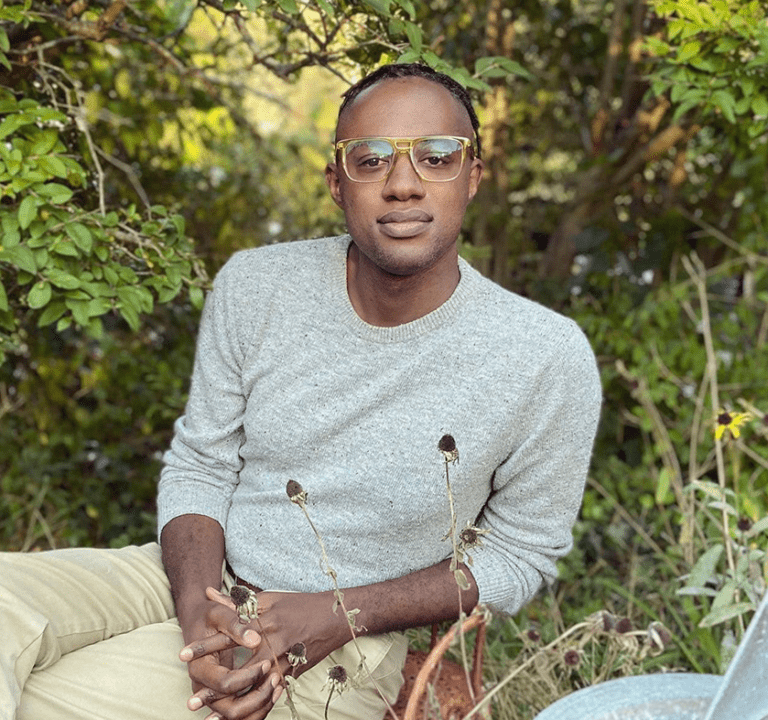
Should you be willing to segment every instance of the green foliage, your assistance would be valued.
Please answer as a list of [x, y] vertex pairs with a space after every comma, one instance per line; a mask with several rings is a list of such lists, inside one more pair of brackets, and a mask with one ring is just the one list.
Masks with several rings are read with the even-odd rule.
[[[574, 316], [589, 335], [600, 360], [606, 399], [578, 536], [578, 550], [563, 563], [563, 579], [577, 593], [590, 595], [594, 601], [579, 610], [594, 611], [606, 607], [605, 594], [596, 589], [612, 578], [609, 605], [627, 599], [645, 619], [664, 620], [679, 641], [682, 655], [676, 661], [700, 671], [722, 672], [727, 660], [720, 647], [739, 637], [768, 582], [768, 430], [764, 420], [765, 378], [768, 374], [765, 319], [768, 315], [768, 267], [758, 254], [742, 253], [709, 270], [706, 276], [708, 322], [703, 316], [696, 275], [654, 287], [642, 284], [631, 271], [613, 280], [611, 292], [601, 289], [601, 274], [587, 274], [583, 293], [573, 297]], [[726, 429], [719, 441], [715, 436], [724, 409], [745, 420], [738, 437]], [[713, 407], [711, 368], [715, 363], [720, 407]], [[586, 580], [595, 561], [602, 567], [594, 581]], [[722, 452], [726, 461], [719, 465], [717, 457]]]
[[696, 122], [709, 123], [724, 119], [726, 128], [733, 132], [739, 128], [729, 127], [739, 124], [750, 139], [758, 137], [768, 130], [768, 28], [765, 22], [765, 8], [758, 0], [695, 2], [683, 0], [654, 0], [653, 5], [658, 16], [666, 20], [663, 34], [647, 38], [648, 47], [659, 58], [650, 76], [653, 91], [657, 96], [668, 92], [675, 107], [674, 120], [691, 113]]
[[0, 486], [3, 510], [0, 514], [0, 545], [7, 549], [84, 545], [121, 546], [155, 539], [154, 501], [161, 454], [169, 445], [174, 420], [183, 410], [187, 380], [191, 371], [193, 347], [189, 339], [195, 335], [197, 316], [188, 305], [173, 310], [159, 307], [136, 333], [107, 317], [104, 322], [108, 329], [101, 338], [83, 341], [74, 326], [60, 333], [49, 327], [23, 332], [24, 353], [15, 353], [0, 368]]

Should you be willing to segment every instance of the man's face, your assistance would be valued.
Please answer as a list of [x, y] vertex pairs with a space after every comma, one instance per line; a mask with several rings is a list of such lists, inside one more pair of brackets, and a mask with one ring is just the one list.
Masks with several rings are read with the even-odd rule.
[[[468, 152], [462, 172], [456, 179], [448, 182], [427, 182], [418, 176], [407, 154], [400, 154], [388, 178], [380, 182], [358, 183], [347, 178], [340, 161], [326, 167], [326, 182], [335, 201], [344, 211], [348, 230], [363, 259], [387, 274], [403, 276], [432, 271], [455, 272], [457, 254], [456, 243], [467, 204], [476, 193], [482, 170], [482, 161], [471, 158]], [[471, 122], [465, 108], [441, 85], [422, 78], [384, 79], [361, 93], [342, 114], [337, 129], [337, 140], [366, 137], [404, 138], [443, 135], [474, 138]]]

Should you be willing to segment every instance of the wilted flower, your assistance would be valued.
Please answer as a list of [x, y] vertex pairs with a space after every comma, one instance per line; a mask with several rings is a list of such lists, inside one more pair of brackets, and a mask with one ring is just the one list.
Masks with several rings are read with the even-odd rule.
[[303, 507], [307, 499], [307, 494], [299, 483], [293, 480], [288, 480], [286, 487], [286, 492], [291, 502]]
[[467, 522], [466, 527], [459, 532], [459, 548], [464, 551], [473, 548], [483, 546], [483, 542], [480, 536], [488, 534], [491, 530], [476, 527]]
[[723, 411], [717, 416], [715, 430], [715, 439], [721, 439], [727, 429], [734, 438], [740, 438], [740, 433], [739, 427], [748, 421], [753, 416], [748, 412], [739, 413]]
[[302, 642], [298, 642], [291, 646], [288, 651], [287, 656], [288, 661], [291, 666], [294, 667], [307, 663], [306, 652], [306, 645]]
[[574, 649], [566, 651], [563, 657], [563, 660], [565, 664], [572, 667], [576, 667], [580, 661], [580, 656], [578, 651]]
[[615, 616], [610, 613], [606, 612], [602, 612], [601, 617], [602, 629], [607, 632], [615, 628], [616, 621]]
[[449, 434], [447, 434], [442, 436], [438, 444], [438, 448], [443, 455], [446, 463], [450, 462], [455, 464], [459, 459], [459, 453], [454, 438]]
[[256, 593], [244, 586], [240, 585], [234, 585], [230, 590], [229, 594], [235, 606], [242, 621], [246, 622], [258, 616], [258, 599]]
[[330, 687], [331, 693], [335, 692], [340, 693], [347, 688], [349, 680], [347, 673], [344, 667], [340, 665], [335, 665], [328, 669], [326, 684], [322, 687]]
[[541, 638], [540, 632], [536, 629], [532, 628], [526, 632], [526, 638], [532, 642], [539, 642]]
[[752, 522], [749, 518], [745, 517], [741, 517], [737, 523], [737, 528], [742, 532], [748, 532], [752, 526]]
[[657, 621], [652, 621], [648, 627], [647, 632], [648, 638], [652, 645], [661, 651], [672, 642], [672, 637], [669, 631], [665, 628], [663, 624]]

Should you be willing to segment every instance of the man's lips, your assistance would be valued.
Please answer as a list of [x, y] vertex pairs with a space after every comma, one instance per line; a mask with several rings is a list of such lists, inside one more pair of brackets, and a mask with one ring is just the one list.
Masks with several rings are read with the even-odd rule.
[[428, 222], [432, 220], [432, 216], [424, 211], [417, 209], [405, 210], [391, 211], [378, 218], [378, 222], [384, 224], [406, 222]]
[[379, 223], [381, 230], [385, 235], [395, 238], [407, 238], [416, 236], [423, 231], [427, 224], [432, 221], [433, 217], [424, 211], [416, 209], [407, 210], [391, 211], [378, 218], [377, 222]]

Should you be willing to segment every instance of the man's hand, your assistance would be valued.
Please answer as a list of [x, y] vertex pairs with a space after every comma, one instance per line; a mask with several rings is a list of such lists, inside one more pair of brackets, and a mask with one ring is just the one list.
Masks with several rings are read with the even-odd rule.
[[240, 668], [233, 668], [233, 649], [240, 645], [256, 653], [262, 642], [261, 636], [250, 626], [242, 622], [229, 598], [210, 587], [207, 592], [211, 598], [215, 595], [227, 600], [222, 602], [219, 597], [200, 604], [194, 611], [187, 609], [182, 627], [187, 646], [180, 652], [180, 659], [187, 662], [194, 694], [187, 703], [190, 710], [197, 710], [207, 704], [215, 711], [208, 717], [216, 718], [260, 720], [270, 710], [282, 691], [278, 686], [280, 675], [276, 672], [269, 674], [272, 664], [269, 659], [261, 661], [255, 655]]
[[[206, 679], [187, 704], [193, 710], [207, 704], [228, 720], [261, 720], [271, 709], [283, 690], [282, 680], [286, 674], [296, 677], [353, 638], [342, 611], [333, 614], [333, 593], [284, 593], [262, 592], [258, 594], [259, 617], [246, 624], [237, 619], [241, 629], [230, 627], [190, 643], [182, 650], [180, 657], [189, 663], [191, 677], [200, 680], [196, 666], [205, 662], [216, 664], [221, 653], [229, 652], [236, 644], [253, 648], [253, 655], [241, 669], [222, 674], [221, 668], [214, 672], [205, 667]], [[205, 593], [228, 615], [209, 610], [209, 615], [223, 618], [236, 613], [231, 597], [209, 587]], [[301, 642], [305, 649], [306, 662], [291, 668], [287, 658], [289, 650]], [[255, 645], [244, 645], [244, 637], [258, 634], [260, 641]], [[253, 689], [238, 696], [238, 692], [245, 690], [253, 684]], [[254, 668], [259, 677], [254, 683]], [[216, 683], [218, 691], [209, 683]]]

